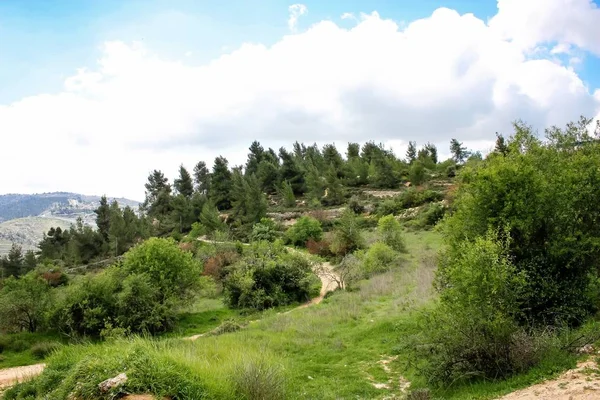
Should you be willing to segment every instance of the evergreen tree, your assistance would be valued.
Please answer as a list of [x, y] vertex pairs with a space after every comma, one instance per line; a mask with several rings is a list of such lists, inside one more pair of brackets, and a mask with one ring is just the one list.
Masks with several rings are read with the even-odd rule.
[[219, 212], [217, 208], [213, 202], [209, 200], [204, 205], [202, 209], [200, 216], [200, 221], [206, 229], [209, 234], [215, 231], [220, 230], [224, 228], [224, 224], [220, 217]]
[[282, 181], [286, 181], [291, 185], [293, 190], [295, 194], [302, 194], [304, 191], [304, 176], [295, 159], [289, 152], [282, 147], [279, 152], [279, 155], [282, 161], [280, 173], [280, 178]]
[[306, 186], [307, 190], [306, 194], [310, 202], [319, 204], [325, 192], [325, 183], [321, 172], [313, 165], [309, 165], [306, 175]]
[[281, 186], [279, 193], [282, 199], [284, 207], [295, 207], [295, 201], [296, 201], [293, 189], [290, 183], [286, 181], [284, 181]]
[[431, 143], [427, 143], [425, 146], [425, 150], [426, 149], [429, 156], [435, 165], [436, 164], [438, 163], [438, 156], [437, 149], [435, 145]]
[[34, 251], [30, 250], [27, 250], [25, 254], [23, 261], [23, 265], [22, 272], [23, 275], [36, 268], [37, 266], [37, 259]]
[[508, 147], [506, 143], [505, 138], [500, 134], [496, 132], [496, 140], [495, 147], [494, 151], [505, 156], [508, 152]]
[[19, 244], [13, 243], [6, 258], [3, 263], [4, 263], [5, 276], [11, 276], [18, 277], [22, 274], [24, 260], [22, 248]]
[[94, 211], [96, 215], [96, 224], [99, 232], [105, 242], [107, 242], [109, 233], [110, 223], [110, 218], [109, 205], [107, 199], [105, 195], [103, 195], [100, 200], [100, 204], [98, 208]]
[[344, 163], [343, 159], [341, 155], [338, 151], [334, 144], [326, 144], [323, 148], [323, 159], [326, 166], [328, 168], [332, 166], [335, 170], [338, 177], [339, 177], [341, 172], [343, 163]]
[[326, 172], [325, 176], [326, 180], [326, 186], [327, 186], [323, 200], [326, 205], [338, 205], [343, 203], [345, 198], [345, 192], [340, 180], [337, 175], [337, 171], [333, 163], [332, 163]]
[[220, 156], [215, 159], [210, 184], [211, 189], [210, 193], [210, 197], [218, 209], [221, 210], [229, 209], [231, 207], [230, 194], [232, 183], [232, 174], [228, 167], [228, 162], [226, 158]]
[[168, 182], [168, 180], [161, 171], [155, 170], [148, 176], [148, 181], [145, 185], [146, 191], [146, 198], [143, 204], [143, 208], [150, 217], [158, 219], [160, 221], [171, 212], [171, 186]]
[[348, 143], [347, 151], [346, 156], [347, 154], [347, 160], [349, 161], [360, 157], [360, 146], [358, 143], [354, 143], [350, 142], [352, 143]]
[[234, 218], [242, 224], [255, 223], [259, 222], [262, 218], [266, 216], [267, 202], [265, 197], [261, 189], [260, 184], [255, 175], [243, 176], [240, 170], [236, 169], [233, 173], [233, 182], [231, 194], [233, 213]]
[[409, 144], [406, 154], [406, 158], [408, 163], [411, 164], [416, 160], [417, 156], [417, 151], [416, 142], [414, 141], [410, 141]]
[[452, 154], [454, 161], [458, 164], [462, 163], [467, 156], [468, 156], [468, 151], [467, 153], [466, 147], [463, 147], [461, 142], [460, 142], [456, 139], [451, 139], [450, 144], [450, 150]]
[[258, 141], [254, 141], [251, 145], [249, 149], [250, 153], [248, 155], [248, 159], [246, 163], [245, 170], [245, 174], [248, 175], [257, 174], [259, 165], [262, 160], [263, 160], [263, 156], [265, 152], [263, 148]]
[[259, 163], [257, 173], [257, 177], [263, 190], [269, 193], [274, 193], [277, 187], [277, 183], [279, 179], [279, 173], [277, 165], [265, 159], [264, 159]]
[[126, 229], [122, 211], [116, 201], [113, 201], [110, 206], [110, 219], [109, 244], [110, 254], [116, 256], [124, 253], [126, 248], [125, 231]]
[[196, 186], [196, 190], [201, 194], [208, 195], [210, 187], [210, 173], [204, 161], [200, 161], [194, 168], [194, 181]]
[[194, 191], [193, 183], [191, 176], [185, 167], [181, 164], [179, 171], [179, 176], [174, 182], [174, 186], [177, 193], [182, 195], [189, 199], [192, 195]]

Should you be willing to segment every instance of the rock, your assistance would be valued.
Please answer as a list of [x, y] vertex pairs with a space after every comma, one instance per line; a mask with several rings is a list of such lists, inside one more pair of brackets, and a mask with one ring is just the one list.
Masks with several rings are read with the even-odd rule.
[[122, 373], [114, 377], [106, 380], [102, 382], [98, 385], [99, 389], [102, 393], [106, 393], [112, 389], [118, 386], [122, 385], [127, 382], [128, 378], [126, 374]]
[[581, 354], [590, 354], [594, 353], [595, 350], [592, 344], [587, 344], [579, 349], [578, 348], [578, 353]]

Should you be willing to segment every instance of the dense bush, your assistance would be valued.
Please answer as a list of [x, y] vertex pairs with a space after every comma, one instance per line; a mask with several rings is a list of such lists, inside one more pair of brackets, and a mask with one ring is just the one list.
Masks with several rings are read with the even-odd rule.
[[337, 255], [343, 256], [365, 246], [365, 241], [362, 232], [361, 221], [360, 217], [356, 216], [352, 211], [347, 209], [336, 222], [333, 233], [333, 239], [330, 247], [332, 252]]
[[4, 281], [2, 289], [0, 291], [0, 330], [11, 332], [18, 332], [22, 331], [35, 332], [45, 323], [46, 313], [51, 305], [51, 298], [50, 287], [46, 281], [38, 276], [37, 272], [31, 272], [20, 278], [11, 277]]
[[59, 349], [62, 345], [58, 342], [40, 342], [35, 344], [31, 348], [31, 352], [34, 357], [38, 359], [42, 359], [46, 357], [55, 351]]
[[472, 242], [461, 242], [458, 252], [445, 252], [443, 270], [437, 284], [442, 289], [439, 307], [430, 317], [429, 323], [423, 331], [428, 345], [422, 350], [429, 361], [424, 371], [432, 384], [447, 384], [460, 379], [476, 377], [499, 378], [521, 371], [533, 365], [541, 354], [536, 351], [524, 353], [524, 347], [534, 344], [534, 338], [517, 325], [517, 321], [521, 313], [520, 302], [526, 283], [525, 275], [519, 272], [510, 262], [507, 255], [508, 242], [498, 242], [493, 232]]
[[172, 240], [153, 238], [131, 249], [124, 257], [122, 265], [111, 267], [98, 274], [81, 277], [65, 289], [53, 313], [53, 322], [63, 332], [70, 335], [86, 335], [98, 337], [107, 329], [120, 329], [124, 332], [146, 332], [153, 333], [168, 330], [173, 326], [176, 309], [193, 297], [199, 285], [200, 266], [189, 252], [182, 251]]
[[495, 229], [506, 229], [511, 239], [508, 255], [517, 270], [527, 274], [527, 289], [522, 294], [520, 309], [524, 311], [523, 319], [541, 324], [581, 323], [597, 304], [593, 304], [588, 296], [590, 281], [600, 269], [600, 201], [600, 144], [589, 136], [585, 120], [577, 124], [569, 124], [565, 131], [554, 128], [547, 131], [547, 142], [543, 143], [533, 135], [527, 126], [516, 124], [516, 135], [509, 140], [506, 154], [494, 154], [472, 167], [466, 166], [461, 174], [461, 182], [453, 206], [454, 212], [445, 225], [448, 245], [457, 253], [463, 241], [472, 241], [486, 232], [490, 226]]
[[376, 242], [363, 254], [361, 256], [364, 270], [367, 275], [384, 272], [393, 267], [398, 258], [398, 253], [385, 243], [380, 242]]
[[443, 199], [443, 193], [433, 190], [428, 189], [424, 190], [415, 188], [410, 188], [408, 189], [392, 199], [388, 199], [380, 203], [377, 208], [377, 214], [381, 216], [392, 214], [392, 215], [396, 215], [406, 209], [420, 206], [424, 204], [439, 201]]
[[298, 302], [303, 302], [318, 294], [314, 292], [315, 282], [320, 280], [312, 271], [312, 264], [307, 257], [297, 253], [290, 252], [279, 242], [271, 244], [266, 242], [258, 242], [251, 245], [242, 259], [228, 268], [223, 283], [227, 300], [232, 307], [262, 309]]
[[320, 222], [312, 217], [304, 216], [295, 221], [297, 222], [289, 228], [286, 233], [286, 237], [290, 243], [297, 246], [304, 246], [308, 240], [311, 239], [318, 241], [322, 239], [323, 231]]
[[393, 215], [386, 215], [388, 216], [381, 217], [378, 222], [378, 232], [383, 242], [384, 243], [391, 248], [396, 251], [402, 252], [406, 251], [406, 247], [404, 241], [402, 237], [402, 229], [399, 222], [395, 219]]
[[252, 231], [250, 235], [250, 241], [267, 241], [271, 242], [277, 239], [279, 233], [276, 226], [275, 222], [271, 219], [267, 218], [262, 218], [260, 222], [255, 224], [252, 228]]

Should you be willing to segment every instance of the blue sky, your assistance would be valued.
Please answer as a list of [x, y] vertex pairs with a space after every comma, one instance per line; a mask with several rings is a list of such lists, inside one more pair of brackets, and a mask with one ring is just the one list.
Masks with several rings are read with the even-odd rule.
[[[150, 48], [165, 56], [177, 59], [193, 49], [191, 59], [197, 62], [205, 62], [245, 42], [273, 43], [288, 32], [287, 21], [289, 1], [277, 0], [263, 0], [259, 1], [231, 0], [224, 2], [197, 0], [3, 0], [0, 5], [0, 103], [14, 101], [22, 97], [42, 92], [60, 90], [65, 77], [72, 74], [79, 67], [93, 65], [99, 55], [99, 45], [106, 40], [143, 41]], [[408, 22], [429, 16], [438, 7], [448, 7], [462, 13], [472, 13], [485, 22], [497, 12], [496, 0], [385, 0], [315, 1], [303, 1], [310, 12], [299, 21], [300, 29], [325, 18], [340, 22], [340, 16], [346, 12], [356, 13], [377, 11], [384, 18]], [[581, 77], [593, 87], [600, 87], [600, 59], [589, 55], [579, 70]]]
[[[448, 155], [448, 140], [458, 138], [471, 150], [487, 151], [493, 144], [495, 132], [510, 133], [512, 121], [521, 118], [540, 131], [551, 125], [562, 125], [583, 115], [600, 117], [600, 13], [597, 0], [450, 0], [301, 1], [103, 0], [0, 0], [0, 131], [3, 147], [0, 170], [19, 170], [20, 175], [0, 175], [0, 193], [27, 193], [57, 190], [143, 199], [143, 184], [150, 170], [161, 169], [172, 179], [181, 162], [190, 169], [201, 159], [210, 165], [217, 155], [227, 155], [232, 165], [244, 163], [249, 143], [256, 139], [266, 147], [290, 146], [294, 141], [336, 143], [343, 153], [346, 142], [381, 141], [402, 156], [409, 140], [435, 143], [442, 157]], [[289, 25], [292, 4], [308, 12], [299, 16], [293, 30]], [[341, 18], [344, 13], [352, 13], [354, 18]]]

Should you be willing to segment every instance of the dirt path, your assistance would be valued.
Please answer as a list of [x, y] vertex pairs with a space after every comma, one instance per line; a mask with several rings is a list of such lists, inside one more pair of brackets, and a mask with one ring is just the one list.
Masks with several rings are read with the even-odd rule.
[[15, 384], [36, 376], [42, 373], [46, 365], [44, 364], [35, 364], [37, 365], [24, 366], [4, 369], [0, 370], [0, 392], [5, 389]]
[[557, 378], [534, 385], [514, 392], [499, 398], [498, 400], [585, 400], [600, 399], [600, 371], [596, 362], [589, 360], [584, 362], [580, 362], [576, 368], [565, 372]]

